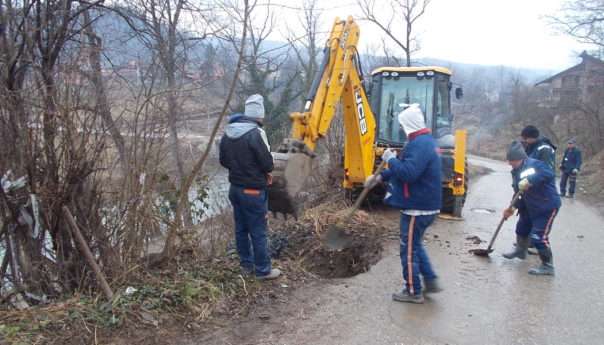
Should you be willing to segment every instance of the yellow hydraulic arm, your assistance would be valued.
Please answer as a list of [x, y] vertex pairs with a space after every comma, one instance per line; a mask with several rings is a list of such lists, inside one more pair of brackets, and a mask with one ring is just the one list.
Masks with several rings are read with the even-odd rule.
[[322, 137], [326, 135], [339, 104], [342, 103], [345, 129], [345, 160], [344, 164], [347, 174], [346, 183], [361, 183], [373, 172], [374, 164], [375, 120], [362, 85], [359, 73], [357, 44], [359, 39], [359, 26], [349, 17], [345, 22], [336, 17], [326, 48], [326, 59], [318, 76], [309, 95], [303, 112], [295, 112], [290, 115], [293, 122], [293, 126], [291, 134], [292, 139], [302, 141], [309, 150], [314, 151], [317, 141]]
[[355, 183], [362, 183], [373, 172], [375, 160], [374, 144], [376, 123], [361, 82], [360, 65], [357, 48], [359, 37], [359, 26], [349, 17], [346, 21], [336, 18], [324, 51], [324, 57], [307, 97], [303, 111], [290, 114], [292, 125], [291, 134], [273, 155], [275, 161], [274, 182], [269, 189], [269, 209], [274, 212], [289, 213], [296, 215], [298, 193], [303, 189], [304, 181], [312, 172], [312, 159], [318, 140], [326, 135], [338, 107], [342, 104], [345, 136], [345, 148], [344, 167], [346, 172], [345, 187], [350, 187]]

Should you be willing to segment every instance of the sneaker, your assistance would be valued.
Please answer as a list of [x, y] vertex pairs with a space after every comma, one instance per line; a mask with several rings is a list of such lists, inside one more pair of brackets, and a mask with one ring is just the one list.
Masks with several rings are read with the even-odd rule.
[[555, 271], [553, 265], [549, 264], [541, 264], [540, 266], [533, 268], [531, 268], [528, 272], [529, 274], [534, 275], [548, 275], [553, 276], [555, 275]]
[[249, 269], [242, 267], [240, 267], [240, 274], [245, 278], [254, 276], [253, 269]]
[[412, 295], [405, 289], [400, 292], [394, 293], [392, 294], [392, 298], [394, 301], [406, 303], [423, 304], [424, 302], [424, 298], [422, 294], [416, 294]]
[[428, 279], [424, 281], [425, 289], [424, 287], [424, 292], [427, 293], [438, 293], [442, 291], [444, 291], [443, 290], [438, 282], [438, 278], [434, 278], [436, 279]]
[[259, 280], [263, 281], [264, 280], [273, 280], [277, 278], [281, 275], [281, 271], [279, 269], [273, 268], [270, 273], [260, 276], [256, 276], [256, 279]]
[[574, 199], [574, 194], [569, 194], [568, 198], [573, 199]]

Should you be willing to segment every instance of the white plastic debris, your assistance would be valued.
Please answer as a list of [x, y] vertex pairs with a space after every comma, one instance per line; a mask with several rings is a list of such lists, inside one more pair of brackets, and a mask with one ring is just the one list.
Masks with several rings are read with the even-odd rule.
[[136, 288], [130, 286], [128, 287], [127, 287], [124, 294], [127, 296], [129, 296], [133, 294], [138, 291]]

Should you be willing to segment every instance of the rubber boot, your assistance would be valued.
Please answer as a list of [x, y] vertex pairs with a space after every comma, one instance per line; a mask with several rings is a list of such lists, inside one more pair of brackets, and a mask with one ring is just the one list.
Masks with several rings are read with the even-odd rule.
[[551, 276], [555, 275], [555, 272], [553, 264], [553, 257], [552, 252], [550, 248], [547, 248], [539, 252], [539, 256], [542, 262], [540, 266], [530, 269], [527, 273], [534, 275], [551, 275]]
[[503, 254], [503, 257], [507, 259], [519, 258], [520, 259], [525, 259], [526, 257], [529, 244], [529, 236], [525, 237], [519, 236], [517, 234], [517, 240], [515, 248], [510, 252], [506, 253]]

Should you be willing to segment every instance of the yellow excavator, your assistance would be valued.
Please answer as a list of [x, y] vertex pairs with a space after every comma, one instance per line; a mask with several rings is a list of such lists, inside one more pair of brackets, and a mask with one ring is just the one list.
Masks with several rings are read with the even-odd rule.
[[[323, 59], [307, 96], [303, 111], [291, 113], [292, 127], [290, 137], [286, 139], [273, 154], [275, 165], [273, 173], [273, 183], [269, 188], [269, 210], [275, 213], [298, 215], [301, 206], [300, 197], [307, 179], [312, 173], [316, 146], [319, 140], [327, 134], [339, 104], [342, 105], [345, 136], [343, 187], [353, 196], [358, 195], [367, 177], [373, 173], [381, 161], [380, 156], [386, 148], [404, 149], [407, 137], [398, 122], [398, 115], [406, 104], [419, 103], [425, 115], [426, 123], [437, 140], [442, 158], [443, 212], [460, 218], [467, 189], [466, 160], [466, 130], [457, 130], [453, 136], [451, 107], [452, 73], [447, 68], [430, 66], [414, 67], [380, 67], [372, 72], [370, 80], [364, 80], [358, 53], [359, 27], [350, 16], [346, 21], [336, 18], [329, 38], [323, 51]], [[461, 98], [463, 91], [459, 87], [454, 90], [457, 98]]]

